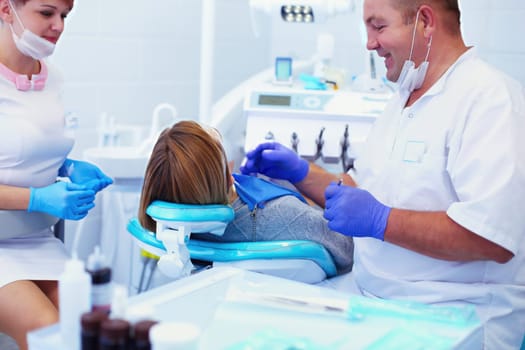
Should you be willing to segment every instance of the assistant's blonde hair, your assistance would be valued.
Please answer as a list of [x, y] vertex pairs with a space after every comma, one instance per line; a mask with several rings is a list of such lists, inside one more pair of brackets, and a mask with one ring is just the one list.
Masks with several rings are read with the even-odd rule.
[[155, 231], [155, 221], [146, 214], [146, 208], [155, 200], [160, 200], [177, 203], [190, 204], [228, 204], [230, 185], [230, 173], [225, 152], [219, 139], [196, 122], [187, 120], [179, 122], [162, 132], [155, 145], [146, 168], [139, 209], [138, 217], [142, 226], [151, 231]]

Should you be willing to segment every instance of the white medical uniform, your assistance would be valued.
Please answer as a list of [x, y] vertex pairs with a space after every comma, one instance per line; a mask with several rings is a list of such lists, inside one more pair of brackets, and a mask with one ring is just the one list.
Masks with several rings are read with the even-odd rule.
[[[59, 72], [47, 64], [48, 76], [44, 89], [39, 91], [21, 91], [16, 89], [14, 83], [0, 74], [0, 184], [24, 187], [41, 187], [49, 185], [56, 181], [58, 170], [73, 146], [73, 139], [66, 134], [63, 105], [60, 97], [62, 82]], [[0, 240], [0, 287], [17, 280], [56, 280], [64, 267], [64, 263], [68, 256], [62, 242], [54, 237], [50, 228], [27, 236]], [[0, 221], [0, 230], [9, 230], [9, 227], [3, 227]]]
[[445, 211], [452, 220], [481, 236], [511, 251], [515, 257], [505, 265], [490, 261], [456, 262], [434, 259], [389, 243], [370, 238], [355, 238], [355, 280], [363, 294], [387, 298], [409, 299], [430, 303], [466, 302], [474, 304], [484, 325], [483, 341], [486, 349], [519, 349], [525, 330], [525, 211], [525, 112], [523, 88], [517, 83], [488, 65], [478, 58], [474, 49], [469, 49], [425, 94], [407, 109], [399, 95], [393, 98], [371, 132], [364, 152], [356, 163], [356, 172], [352, 174], [360, 187], [368, 190], [381, 202], [391, 207], [424, 211]]

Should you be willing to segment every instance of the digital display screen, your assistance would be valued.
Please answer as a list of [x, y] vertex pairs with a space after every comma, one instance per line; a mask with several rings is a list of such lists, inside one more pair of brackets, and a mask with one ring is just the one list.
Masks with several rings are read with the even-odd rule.
[[273, 95], [259, 95], [258, 104], [261, 105], [283, 106], [290, 106], [291, 100], [291, 96]]

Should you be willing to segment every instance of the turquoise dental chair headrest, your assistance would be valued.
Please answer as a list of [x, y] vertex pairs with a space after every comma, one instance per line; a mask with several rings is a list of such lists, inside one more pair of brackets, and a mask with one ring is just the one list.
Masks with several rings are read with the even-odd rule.
[[[192, 260], [211, 262], [215, 265], [224, 263], [246, 269], [293, 279], [309, 283], [314, 283], [337, 274], [337, 270], [331, 256], [323, 246], [315, 242], [303, 240], [290, 240], [224, 243], [200, 240], [190, 237], [186, 244]], [[226, 227], [234, 218], [234, 212], [230, 205], [189, 205], [155, 201], [148, 207], [146, 212], [159, 224], [170, 226], [187, 226], [192, 233], [211, 233], [222, 235]], [[143, 228], [136, 217], [128, 222], [127, 229], [141, 248], [148, 252], [157, 256], [161, 256], [167, 252], [162, 240], [157, 239], [156, 234]], [[300, 268], [304, 271], [294, 271]]]
[[235, 215], [232, 207], [227, 205], [198, 205], [173, 203], [157, 200], [150, 204], [146, 210], [147, 214], [152, 217], [155, 221], [164, 223], [170, 226], [175, 226], [179, 224], [184, 226], [189, 225], [192, 233], [210, 233], [218, 235], [222, 235], [228, 223], [233, 220]]

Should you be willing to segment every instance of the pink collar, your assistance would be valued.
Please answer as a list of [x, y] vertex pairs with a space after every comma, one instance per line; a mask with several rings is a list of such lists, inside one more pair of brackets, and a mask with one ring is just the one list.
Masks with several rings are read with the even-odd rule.
[[33, 75], [31, 81], [25, 74], [18, 74], [14, 72], [1, 63], [0, 64], [0, 76], [2, 76], [15, 84], [16, 88], [21, 91], [27, 91], [31, 89], [36, 90], [41, 90], [44, 88], [47, 78], [48, 74], [47, 67], [43, 61], [40, 61], [41, 67], [41, 73]]

